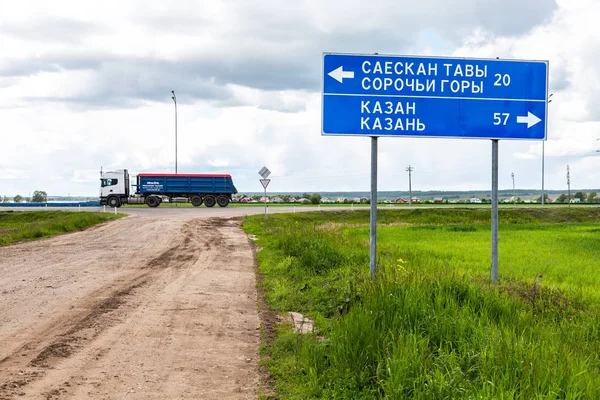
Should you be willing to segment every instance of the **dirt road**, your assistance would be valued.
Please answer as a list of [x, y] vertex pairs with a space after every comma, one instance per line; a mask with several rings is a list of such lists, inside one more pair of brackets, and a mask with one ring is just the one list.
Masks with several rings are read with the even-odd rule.
[[253, 251], [236, 218], [202, 216], [192, 213], [163, 217], [155, 214], [135, 215], [84, 231], [44, 240], [0, 248], [0, 399], [237, 399], [256, 398], [258, 375], [256, 366], [260, 332], [255, 283]]

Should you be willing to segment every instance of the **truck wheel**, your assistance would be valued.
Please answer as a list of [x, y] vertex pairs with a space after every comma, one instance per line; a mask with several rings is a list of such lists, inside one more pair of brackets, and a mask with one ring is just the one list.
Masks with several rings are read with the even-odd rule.
[[226, 207], [229, 203], [229, 198], [225, 196], [219, 196], [216, 201], [217, 201], [217, 204], [221, 207]]
[[146, 203], [149, 207], [154, 208], [158, 206], [159, 204], [159, 199], [155, 196], [151, 196], [146, 199]]
[[206, 206], [207, 207], [212, 207], [215, 205], [216, 201], [214, 197], [215, 196], [206, 196], [204, 199], [204, 203]]
[[199, 207], [202, 204], [203, 200], [200, 196], [192, 196], [190, 200], [192, 205], [195, 207]]
[[109, 198], [107, 204], [108, 202], [109, 207], [113, 208], [117, 208], [121, 206], [121, 203], [119, 198], [114, 196]]

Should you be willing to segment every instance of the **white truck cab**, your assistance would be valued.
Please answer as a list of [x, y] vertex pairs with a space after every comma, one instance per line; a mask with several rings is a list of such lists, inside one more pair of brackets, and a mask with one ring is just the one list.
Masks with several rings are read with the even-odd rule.
[[101, 174], [101, 179], [100, 200], [101, 204], [105, 204], [111, 207], [120, 207], [121, 204], [126, 202], [130, 192], [129, 171], [125, 169], [120, 169], [113, 171], [108, 171]]

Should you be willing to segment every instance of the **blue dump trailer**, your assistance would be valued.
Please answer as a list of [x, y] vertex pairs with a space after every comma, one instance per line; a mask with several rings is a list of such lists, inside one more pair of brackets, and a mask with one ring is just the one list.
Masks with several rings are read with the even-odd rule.
[[123, 204], [146, 204], [150, 207], [157, 207], [164, 201], [172, 202], [181, 200], [192, 203], [193, 206], [197, 207], [203, 204], [208, 207], [213, 207], [216, 203], [221, 207], [226, 207], [232, 199], [232, 195], [237, 193], [231, 175], [225, 174], [169, 174], [141, 173], [136, 176], [135, 184], [131, 185], [136, 188], [135, 193], [130, 189], [130, 178], [127, 170], [119, 170], [101, 173], [101, 189], [100, 202], [111, 207], [119, 207]]

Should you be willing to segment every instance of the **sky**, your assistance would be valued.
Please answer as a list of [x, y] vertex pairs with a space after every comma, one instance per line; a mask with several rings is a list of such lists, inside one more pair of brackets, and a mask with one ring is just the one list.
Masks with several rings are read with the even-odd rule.
[[[272, 171], [269, 192], [370, 191], [370, 138], [321, 135], [323, 52], [374, 53], [400, 55], [548, 60], [551, 100], [544, 153], [546, 189], [566, 189], [566, 167], [570, 168], [571, 188], [600, 188], [600, 46], [600, 3], [596, 0], [370, 0], [305, 0], [289, 1], [245, 0], [111, 1], [33, 1], [0, 3], [0, 195], [25, 195], [41, 189], [52, 195], [97, 196], [100, 170], [128, 169], [131, 173], [175, 171], [175, 107], [170, 90], [177, 96], [177, 168], [179, 173], [230, 173], [239, 192], [261, 192], [258, 171], [265, 165]], [[379, 139], [378, 190], [408, 190], [407, 166], [412, 165], [412, 190], [483, 190], [491, 188], [491, 140], [386, 137]], [[542, 141], [506, 140], [499, 143], [499, 188], [512, 188], [512, 172], [516, 188], [541, 188]]]

